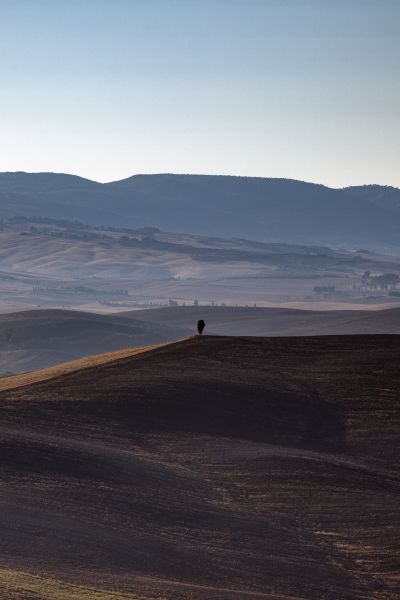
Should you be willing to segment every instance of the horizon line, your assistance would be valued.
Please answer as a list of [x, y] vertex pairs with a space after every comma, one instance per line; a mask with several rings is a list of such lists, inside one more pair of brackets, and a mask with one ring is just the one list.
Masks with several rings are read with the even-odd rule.
[[239, 175], [215, 173], [188, 173], [166, 172], [136, 173], [123, 178], [109, 181], [100, 181], [74, 173], [70, 173], [62, 171], [30, 171], [18, 170], [16, 171], [0, 171], [0, 175], [64, 175], [77, 178], [101, 185], [108, 185], [128, 180], [135, 177], [168, 176], [188, 177], [192, 176], [197, 177], [213, 177], [245, 179], [254, 179], [271, 180], [290, 181], [325, 187], [330, 189], [343, 190], [355, 187], [383, 187], [400, 190], [400, 187], [387, 184], [377, 183], [363, 183], [337, 187], [328, 185], [317, 181], [302, 180], [289, 177], [280, 177], [249, 175]]

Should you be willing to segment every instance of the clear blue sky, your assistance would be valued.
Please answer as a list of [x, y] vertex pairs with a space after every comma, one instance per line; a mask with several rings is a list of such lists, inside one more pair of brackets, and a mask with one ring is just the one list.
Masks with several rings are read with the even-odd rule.
[[295, 178], [338, 186], [372, 182], [400, 186], [400, 0], [0, 0], [0, 171], [13, 170], [70, 172], [105, 182], [139, 173], [169, 172], [190, 173], [216, 173]]

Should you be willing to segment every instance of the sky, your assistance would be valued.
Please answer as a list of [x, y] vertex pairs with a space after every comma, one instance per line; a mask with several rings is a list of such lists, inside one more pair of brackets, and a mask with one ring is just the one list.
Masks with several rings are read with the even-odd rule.
[[49, 171], [73, 173], [99, 181], [112, 181], [140, 173], [199, 173], [291, 178], [317, 182], [336, 187], [357, 184], [376, 183], [400, 187], [400, 0], [0, 0], [0, 171]]

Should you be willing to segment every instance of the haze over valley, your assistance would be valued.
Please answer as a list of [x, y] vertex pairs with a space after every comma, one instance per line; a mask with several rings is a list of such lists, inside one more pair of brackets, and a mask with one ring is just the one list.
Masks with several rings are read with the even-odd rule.
[[353, 250], [316, 245], [302, 245], [286, 242], [268, 242], [252, 241], [241, 238], [223, 238], [187, 233], [164, 232], [155, 227], [120, 228], [111, 226], [99, 226], [61, 219], [22, 216], [3, 219], [0, 231], [0, 312], [42, 307], [67, 308], [104, 312], [173, 304], [192, 304], [196, 301], [202, 304], [257, 305], [265, 306], [285, 303], [294, 306], [330, 308], [344, 304], [384, 306], [399, 302], [397, 289], [400, 271], [399, 255], [396, 249], [386, 253], [360, 248]]

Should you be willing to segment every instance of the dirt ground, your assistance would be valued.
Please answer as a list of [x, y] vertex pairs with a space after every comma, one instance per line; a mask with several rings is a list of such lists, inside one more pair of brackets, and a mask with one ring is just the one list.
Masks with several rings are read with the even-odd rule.
[[71, 585], [78, 597], [109, 598], [123, 598], [125, 594], [170, 600], [242, 600], [260, 598], [279, 600], [393, 600], [400, 598], [400, 471], [398, 461], [400, 446], [399, 368], [400, 337], [393, 335], [265, 338], [197, 337], [134, 354], [114, 355], [93, 365], [76, 363], [68, 372], [56, 371], [45, 380], [0, 391], [0, 598], [65, 598]]

